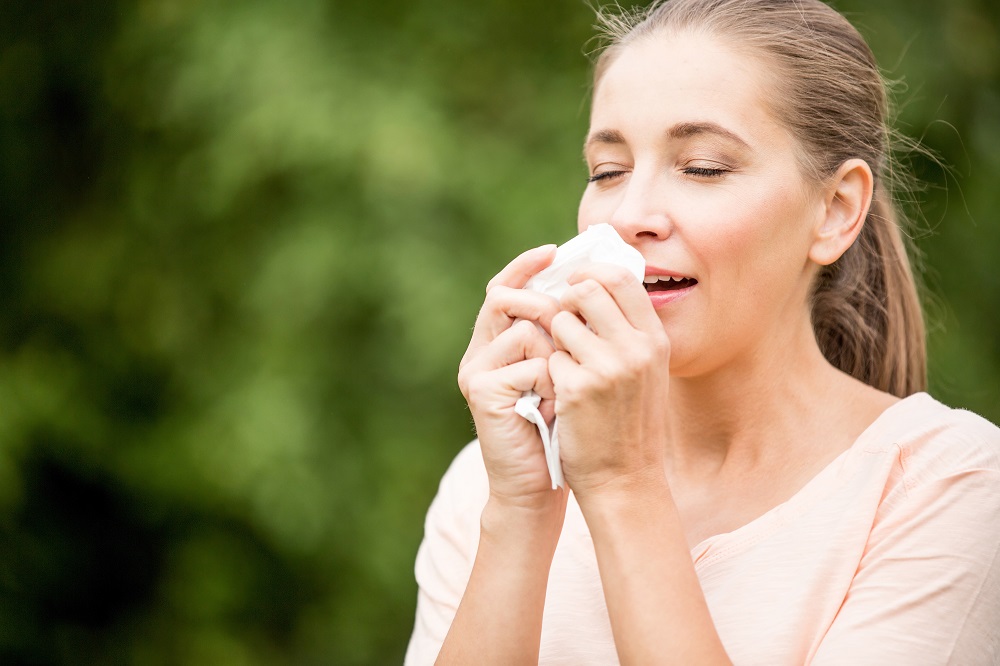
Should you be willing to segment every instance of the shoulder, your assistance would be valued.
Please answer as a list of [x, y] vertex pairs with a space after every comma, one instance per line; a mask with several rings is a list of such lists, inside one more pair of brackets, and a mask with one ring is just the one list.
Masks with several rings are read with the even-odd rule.
[[416, 573], [421, 589], [435, 597], [451, 598], [456, 606], [472, 566], [479, 539], [480, 517], [488, 496], [488, 481], [478, 443], [474, 441], [462, 450], [451, 463], [428, 510], [424, 526], [424, 536], [417, 555]]
[[970, 411], [949, 407], [922, 392], [909, 397], [892, 407], [886, 414], [887, 426], [895, 432], [890, 441], [898, 450], [899, 459], [909, 487], [915, 487], [936, 479], [973, 472], [983, 472], [1000, 475], [1000, 428], [982, 417]]
[[861, 452], [870, 464], [882, 469], [886, 475], [878, 504], [879, 517], [905, 514], [919, 507], [930, 512], [932, 504], [952, 503], [959, 505], [979, 504], [1000, 509], [1000, 428], [972, 412], [946, 406], [924, 392], [907, 397], [887, 409], [862, 437]]
[[810, 664], [874, 663], [938, 664], [945, 663], [976, 664], [995, 663], [1000, 646], [994, 627], [1000, 612], [1000, 559], [997, 555], [1000, 541], [1000, 428], [972, 412], [948, 407], [926, 394], [916, 394], [892, 405], [866, 432], [856, 457], [866, 463], [858, 468], [879, 471], [872, 478], [885, 481], [867, 488], [875, 504], [858, 503], [875, 510], [865, 524], [859, 560], [848, 560], [854, 575], [832, 626], [826, 631]]
[[479, 518], [488, 498], [489, 488], [488, 479], [478, 440], [473, 440], [460, 451], [450, 464], [439, 485], [438, 491], [428, 511], [425, 526], [425, 538], [439, 532], [450, 532], [453, 537], [463, 536], [462, 540], [474, 544], [478, 538]]
[[488, 495], [488, 479], [478, 438], [467, 444], [456, 456], [450, 464], [440, 483], [438, 495], [446, 495], [451, 499], [461, 499], [465, 504], [481, 497], [484, 504]]

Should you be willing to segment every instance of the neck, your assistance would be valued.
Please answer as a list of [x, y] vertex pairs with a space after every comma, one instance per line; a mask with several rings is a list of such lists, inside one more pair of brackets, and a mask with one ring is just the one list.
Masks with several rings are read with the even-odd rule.
[[849, 392], [848, 384], [856, 391], [859, 383], [830, 365], [818, 347], [810, 325], [807, 320], [803, 326], [776, 339], [770, 336], [766, 345], [749, 350], [738, 359], [713, 372], [695, 377], [672, 377], [669, 402], [671, 433], [667, 454], [668, 465], [674, 472], [688, 476], [716, 475], [732, 465], [739, 469], [766, 468], [772, 463], [795, 453], [795, 449], [815, 429], [817, 415], [836, 411], [827, 408], [843, 400]]

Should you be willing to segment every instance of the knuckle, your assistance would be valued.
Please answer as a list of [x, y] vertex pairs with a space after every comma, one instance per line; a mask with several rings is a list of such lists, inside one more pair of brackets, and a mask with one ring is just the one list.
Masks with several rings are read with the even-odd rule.
[[466, 389], [464, 394], [470, 405], [481, 402], [483, 396], [489, 392], [489, 381], [484, 373], [476, 373], [468, 378], [465, 383]]
[[531, 321], [522, 319], [517, 321], [512, 327], [519, 339], [528, 339], [535, 333], [535, 326]]
[[537, 358], [526, 359], [524, 362], [530, 369], [530, 371], [536, 374], [541, 374], [547, 369], [547, 362], [545, 358]]
[[632, 361], [630, 357], [625, 357], [613, 362], [608, 362], [594, 368], [597, 383], [602, 386], [611, 386], [623, 379], [633, 374], [635, 369]]
[[643, 370], [653, 364], [657, 355], [654, 348], [650, 345], [641, 344], [631, 345], [628, 353], [623, 358], [626, 371], [630, 373], [635, 373]]
[[557, 388], [557, 394], [560, 402], [565, 408], [570, 409], [587, 404], [593, 392], [592, 385], [594, 383], [590, 377], [579, 377], [571, 381], [565, 382]]
[[502, 285], [495, 285], [491, 287], [488, 287], [484, 301], [484, 307], [495, 308], [498, 303], [502, 302], [509, 291], [509, 288]]
[[649, 366], [648, 356], [645, 352], [639, 351], [628, 354], [623, 359], [620, 374], [624, 376], [632, 376], [638, 374]]
[[589, 278], [574, 286], [575, 291], [581, 296], [584, 297], [590, 296], [598, 292], [602, 289], [601, 285], [596, 279]]
[[560, 303], [565, 306], [576, 304], [585, 299], [593, 291], [588, 287], [588, 283], [594, 283], [589, 279], [569, 286], [565, 291], [560, 299]]
[[550, 327], [553, 332], [557, 333], [561, 331], [565, 331], [567, 326], [571, 325], [571, 320], [576, 319], [576, 316], [570, 312], [563, 310], [561, 310], [554, 315], [551, 321]]
[[575, 382], [565, 382], [556, 387], [556, 394], [558, 398], [557, 405], [558, 411], [563, 412], [567, 410], [572, 410], [582, 402], [582, 395]]
[[550, 322], [554, 316], [561, 311], [561, 305], [559, 301], [547, 297], [540, 311], [539, 321], [544, 322]]
[[558, 325], [562, 326], [576, 320], [576, 316], [571, 312], [565, 310], [561, 310], [553, 316], [552, 321], [553, 326]]
[[517, 320], [506, 330], [502, 332], [497, 336], [498, 344], [505, 348], [514, 347], [525, 344], [530, 335], [530, 331], [531, 323], [525, 320]]
[[670, 345], [669, 340], [664, 333], [660, 332], [661, 333], [650, 335], [651, 340], [650, 345], [657, 357], [661, 357], [669, 353], [670, 349]]
[[639, 331], [639, 338], [633, 347], [640, 349], [646, 354], [650, 362], [658, 362], [664, 355], [669, 354], [670, 345], [669, 339], [663, 330], [653, 330], [651, 331]]
[[609, 283], [613, 288], [624, 287], [636, 282], [636, 277], [626, 269], [618, 266], [613, 266], [609, 272]]
[[457, 382], [461, 392], [467, 398], [469, 397], [470, 381], [471, 377], [470, 376], [471, 372], [467, 366], [460, 368], [457, 377]]

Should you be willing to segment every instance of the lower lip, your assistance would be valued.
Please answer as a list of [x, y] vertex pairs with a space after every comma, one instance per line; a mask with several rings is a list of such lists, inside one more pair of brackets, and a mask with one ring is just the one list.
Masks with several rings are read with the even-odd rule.
[[697, 285], [693, 285], [682, 289], [647, 292], [654, 309], [659, 309], [687, 296]]

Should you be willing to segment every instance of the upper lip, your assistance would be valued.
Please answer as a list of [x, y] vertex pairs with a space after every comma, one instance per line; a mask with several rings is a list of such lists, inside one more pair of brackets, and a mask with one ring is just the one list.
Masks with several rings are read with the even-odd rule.
[[662, 277], [687, 278], [694, 279], [693, 276], [684, 274], [679, 272], [647, 265], [645, 269], [644, 277], [649, 277], [653, 276]]

